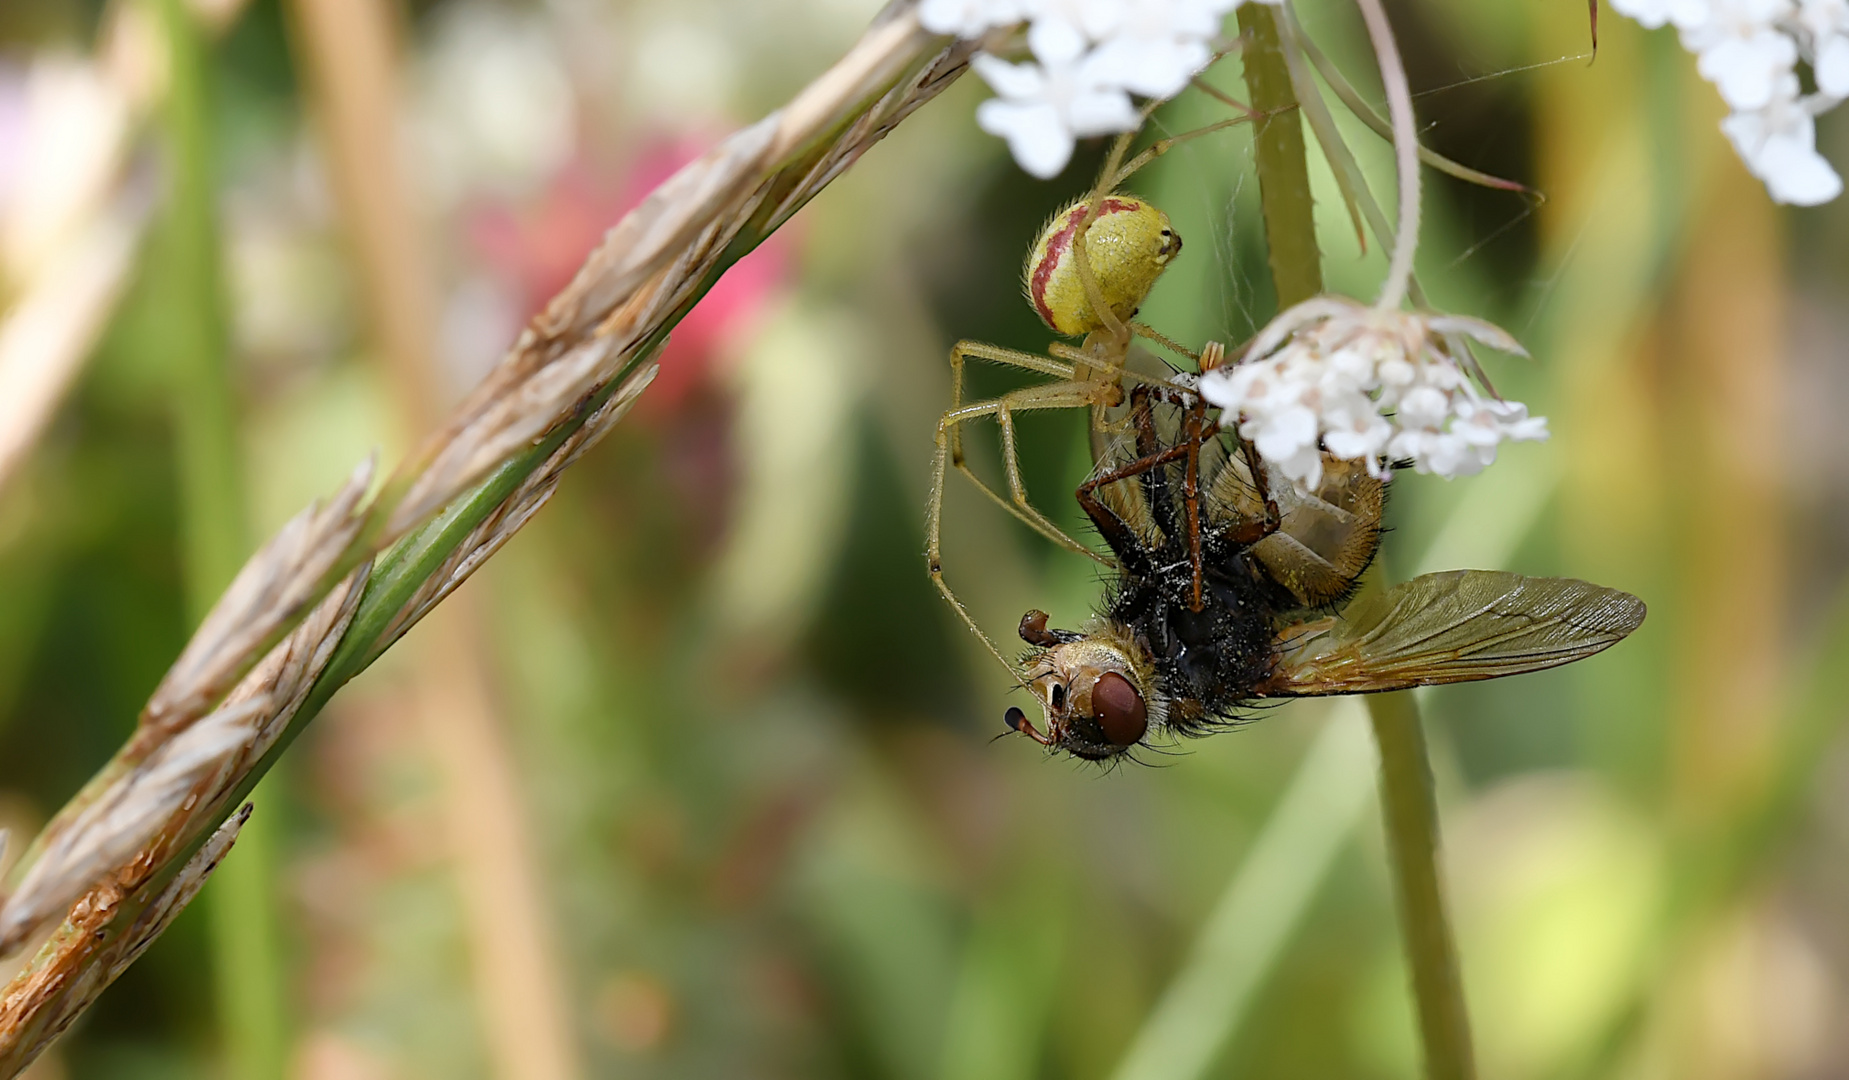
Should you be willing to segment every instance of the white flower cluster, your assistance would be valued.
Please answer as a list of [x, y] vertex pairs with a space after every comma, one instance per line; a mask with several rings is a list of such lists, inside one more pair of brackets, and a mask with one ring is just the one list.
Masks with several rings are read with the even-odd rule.
[[1384, 477], [1388, 461], [1410, 460], [1416, 470], [1450, 477], [1477, 473], [1494, 461], [1500, 442], [1546, 439], [1546, 419], [1528, 416], [1525, 406], [1481, 393], [1446, 346], [1443, 334], [1463, 334], [1499, 350], [1522, 353], [1520, 345], [1501, 329], [1476, 319], [1372, 308], [1338, 297], [1319, 297], [1284, 313], [1256, 339], [1241, 363], [1212, 370], [1201, 377], [1200, 394], [1238, 420], [1238, 430], [1269, 461], [1304, 489], [1314, 489], [1322, 477], [1321, 449], [1340, 458], [1365, 460], [1371, 474]]
[[932, 32], [974, 38], [996, 29], [1028, 22], [1027, 44], [1035, 59], [1016, 65], [984, 52], [973, 57], [972, 67], [999, 95], [977, 108], [979, 127], [1006, 140], [1020, 167], [1040, 178], [1051, 178], [1067, 165], [1078, 138], [1133, 130], [1140, 119], [1130, 94], [1161, 100], [1179, 93], [1212, 58], [1211, 41], [1219, 34], [1225, 16], [1245, 0], [923, 0], [918, 11], [923, 26]]
[[[1849, 0], [1612, 0], [1614, 8], [1650, 28], [1675, 25], [1686, 48], [1698, 55], [1699, 72], [1715, 85], [1733, 112], [1721, 125], [1747, 167], [1764, 182], [1775, 201], [1810, 206], [1831, 200], [1842, 192], [1842, 179], [1815, 148], [1814, 118], [1849, 97]], [[1803, 94], [1797, 69], [1800, 59], [1811, 67], [1816, 92]]]

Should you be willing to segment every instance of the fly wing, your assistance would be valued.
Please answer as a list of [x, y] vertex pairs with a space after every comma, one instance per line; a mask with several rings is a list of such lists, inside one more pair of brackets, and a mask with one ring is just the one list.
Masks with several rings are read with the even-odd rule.
[[1425, 575], [1354, 603], [1340, 616], [1292, 625], [1280, 633], [1279, 656], [1271, 676], [1256, 689], [1262, 696], [1307, 696], [1374, 692], [1493, 678], [1545, 669], [1593, 655], [1622, 639], [1642, 623], [1647, 609], [1637, 596], [1573, 579], [1527, 577], [1506, 572], [1459, 570]]

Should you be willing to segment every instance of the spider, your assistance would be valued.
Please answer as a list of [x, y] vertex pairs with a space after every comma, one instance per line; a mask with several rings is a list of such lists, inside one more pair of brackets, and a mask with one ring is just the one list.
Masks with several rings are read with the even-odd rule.
[[[1079, 346], [1054, 341], [1042, 355], [971, 340], [958, 341], [951, 351], [952, 402], [937, 424], [931, 486], [927, 510], [927, 551], [930, 579], [961, 619], [1017, 681], [1021, 678], [943, 578], [941, 547], [942, 502], [947, 474], [954, 467], [1001, 507], [1051, 542], [1114, 569], [1116, 563], [1064, 532], [1030, 501], [1020, 474], [1014, 416], [1019, 411], [1089, 408], [1094, 439], [1122, 429], [1127, 420], [1110, 420], [1106, 413], [1126, 401], [1125, 382], [1145, 386], [1161, 400], [1197, 409], [1192, 376], [1178, 371], [1155, 376], [1129, 370], [1135, 339], [1146, 339], [1209, 370], [1221, 360], [1225, 349], [1214, 342], [1198, 354], [1133, 317], [1182, 244], [1167, 215], [1144, 199], [1118, 190], [1130, 176], [1180, 142], [1251, 120], [1254, 114], [1240, 105], [1242, 115], [1156, 142], [1125, 163], [1135, 130], [1116, 138], [1092, 191], [1054, 214], [1030, 250], [1023, 273], [1026, 296], [1048, 328], [1065, 337], [1083, 337]], [[1021, 388], [986, 401], [963, 402], [963, 365], [972, 357], [1052, 376], [1055, 381]], [[980, 477], [964, 461], [962, 424], [992, 415], [999, 426], [1007, 497]]]

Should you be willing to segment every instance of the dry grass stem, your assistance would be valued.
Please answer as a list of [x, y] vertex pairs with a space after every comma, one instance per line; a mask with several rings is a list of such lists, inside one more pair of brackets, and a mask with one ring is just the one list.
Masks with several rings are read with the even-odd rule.
[[[120, 968], [102, 967], [85, 929], [120, 922], [123, 896], [186, 897], [156, 887], [255, 782], [305, 700], [321, 701], [458, 585], [544, 504], [562, 472], [619, 419], [653, 376], [651, 358], [669, 330], [729, 265], [758, 243], [916, 108], [940, 92], [966, 68], [970, 45], [951, 46], [919, 29], [912, 3], [893, 3], [844, 59], [779, 112], [735, 135], [675, 175], [609, 232], [570, 285], [536, 317], [500, 364], [365, 506], [359, 504], [373, 471], [366, 462], [325, 506], [310, 507], [252, 558], [158, 689], [135, 736], [34, 842], [38, 857], [0, 911], [0, 956], [15, 950], [67, 905], [66, 923], [0, 999], [0, 1079], [14, 1075], [74, 1013], [57, 987], [106, 984]], [[406, 593], [378, 586], [392, 600], [371, 600], [365, 588], [372, 558], [446, 510], [471, 526]], [[464, 498], [490, 474], [548, 444], [552, 448], [493, 506]], [[364, 606], [365, 634], [347, 647], [326, 688], [317, 684]], [[289, 623], [320, 598], [311, 615], [290, 633]]]
[[652, 362], [634, 373], [602, 407], [483, 521], [468, 536], [425, 581], [389, 625], [373, 648], [379, 654], [472, 575], [484, 561], [495, 553], [552, 497], [564, 470], [598, 442], [625, 415], [654, 378], [659, 368]]
[[[198, 892], [232, 846], [253, 808], [248, 804], [222, 823], [199, 850], [165, 884], [147, 884], [135, 895], [103, 888], [91, 894], [41, 952], [40, 956], [0, 997], [0, 1075], [13, 1076], [59, 1036], [171, 923]], [[133, 915], [127, 925], [115, 931], [111, 926], [124, 912]], [[42, 963], [48, 956], [68, 958], [66, 963]], [[71, 956], [83, 957], [80, 963], [67, 962]]]
[[[408, 675], [416, 690], [411, 699], [430, 759], [442, 772], [440, 807], [462, 904], [477, 1016], [494, 1076], [514, 1080], [575, 1080], [585, 1074], [569, 1004], [570, 977], [557, 961], [545, 887], [539, 875], [516, 763], [507, 748], [492, 682], [493, 656], [486, 646], [481, 608], [464, 597], [450, 602], [447, 614], [428, 630]], [[396, 167], [399, 136], [396, 111], [385, 105], [402, 99], [391, 0], [295, 0], [290, 6], [310, 73], [311, 98], [357, 277], [365, 286], [367, 321], [405, 431], [424, 432], [436, 426], [448, 396], [435, 360], [438, 297], [421, 231], [416, 199]], [[437, 567], [374, 643], [389, 641], [464, 578], [542, 505], [554, 482], [530, 477]]]
[[[263, 756], [299, 708], [335, 649], [361, 598], [364, 573], [359, 571], [342, 583], [207, 716], [157, 745], [141, 759], [117, 766], [107, 784], [75, 812], [65, 811], [40, 835], [38, 856], [0, 912], [0, 952], [14, 951], [53, 917], [101, 880], [130, 876], [135, 880], [122, 891], [135, 891], [222, 814], [238, 781]], [[0, 1026], [0, 1045], [8, 1035]]]
[[326, 579], [358, 533], [365, 519], [359, 510], [375, 476], [376, 458], [362, 460], [332, 499], [310, 505], [281, 528], [244, 566], [204, 620], [144, 708], [134, 747], [151, 747], [197, 720], [228, 688], [239, 672], [239, 661], [296, 619], [327, 587]]

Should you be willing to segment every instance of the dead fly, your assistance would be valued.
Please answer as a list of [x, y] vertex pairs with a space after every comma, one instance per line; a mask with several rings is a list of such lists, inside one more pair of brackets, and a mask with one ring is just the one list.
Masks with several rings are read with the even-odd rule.
[[1221, 433], [1194, 396], [1137, 387], [1128, 410], [1135, 435], [1108, 443], [1093, 477], [1077, 490], [1077, 499], [1117, 559], [1116, 573], [1100, 613], [1078, 632], [1048, 629], [1044, 613], [1029, 611], [1019, 633], [1032, 648], [1018, 673], [1043, 705], [1044, 730], [1015, 708], [1007, 711], [1008, 726], [1054, 749], [1092, 760], [1111, 759], [1159, 735], [1201, 735], [1239, 718], [1240, 710], [1264, 699], [1374, 692], [1499, 677], [1549, 668], [1594, 654], [1623, 638], [1644, 620], [1644, 604], [1629, 594], [1575, 580], [1466, 569], [1429, 574], [1343, 606], [1378, 548], [1384, 488], [1360, 463], [1323, 454], [1324, 478], [1313, 492], [1300, 491], [1257, 456], [1250, 444]]
[[[1027, 258], [1027, 296], [1054, 332], [1085, 336], [1082, 346], [1053, 345], [1044, 356], [963, 341], [950, 354], [955, 398], [937, 425], [937, 452], [926, 524], [932, 581], [969, 628], [1042, 704], [1043, 726], [1010, 707], [1007, 724], [1046, 746], [1094, 761], [1123, 754], [1157, 736], [1205, 734], [1264, 698], [1388, 691], [1537, 671], [1598, 653], [1645, 621], [1642, 600], [1595, 584], [1479, 570], [1433, 572], [1342, 608], [1379, 545], [1383, 487], [1360, 462], [1324, 455], [1323, 483], [1304, 493], [1264, 463], [1250, 443], [1221, 432], [1194, 391], [1194, 380], [1133, 347], [1133, 338], [1146, 337], [1211, 369], [1221, 354], [1216, 345], [1196, 356], [1132, 317], [1182, 244], [1161, 210], [1119, 191], [1121, 140], [1095, 190], [1054, 217]], [[1102, 562], [1112, 577], [1103, 610], [1080, 631], [1048, 630], [1046, 614], [1027, 612], [1019, 632], [1033, 649], [1015, 669], [945, 583], [939, 543], [945, 478], [953, 466], [1047, 540]], [[1096, 472], [1075, 494], [1114, 558], [1103, 558], [1064, 532], [1028, 501], [1015, 451], [1015, 411], [1089, 408]], [[966, 406], [961, 399], [961, 369], [969, 357], [1019, 366], [1057, 379]], [[999, 422], [1008, 498], [981, 481], [963, 462], [961, 424], [989, 416]]]
[[[1138, 336], [1211, 368], [1222, 355], [1217, 345], [1195, 355], [1132, 317], [1182, 243], [1164, 213], [1117, 188], [1135, 168], [1167, 146], [1159, 143], [1120, 170], [1128, 135], [1116, 143], [1094, 191], [1053, 218], [1030, 253], [1024, 278], [1029, 300], [1054, 332], [1084, 337], [1081, 345], [1053, 344], [1044, 356], [964, 341], [952, 350], [953, 405], [939, 421], [927, 526], [930, 575], [957, 614], [1043, 707], [1042, 726], [1011, 707], [1007, 724], [1050, 748], [1091, 760], [1111, 759], [1158, 736], [1203, 734], [1239, 717], [1240, 710], [1264, 699], [1383, 691], [1512, 675], [1564, 664], [1607, 648], [1641, 624], [1645, 606], [1634, 596], [1575, 580], [1464, 570], [1427, 575], [1344, 606], [1378, 547], [1384, 486], [1359, 463], [1323, 454], [1324, 475], [1315, 491], [1298, 491], [1245, 442], [1222, 432], [1194, 391], [1195, 376], [1176, 371], [1133, 345]], [[1112, 579], [1100, 614], [1078, 631], [1048, 629], [1043, 613], [1029, 611], [1018, 631], [1032, 649], [1017, 669], [981, 631], [943, 577], [940, 541], [943, 485], [954, 466], [997, 503], [1053, 542], [1103, 563]], [[1111, 551], [1108, 560], [1068, 535], [1031, 504], [1020, 477], [1012, 415], [1025, 409], [1088, 408], [1096, 473], [1077, 490], [1077, 499]], [[974, 404], [962, 402], [962, 364], [971, 357], [1037, 371], [1055, 379]], [[961, 426], [989, 416], [999, 422], [1007, 497], [986, 484], [963, 463]]]

